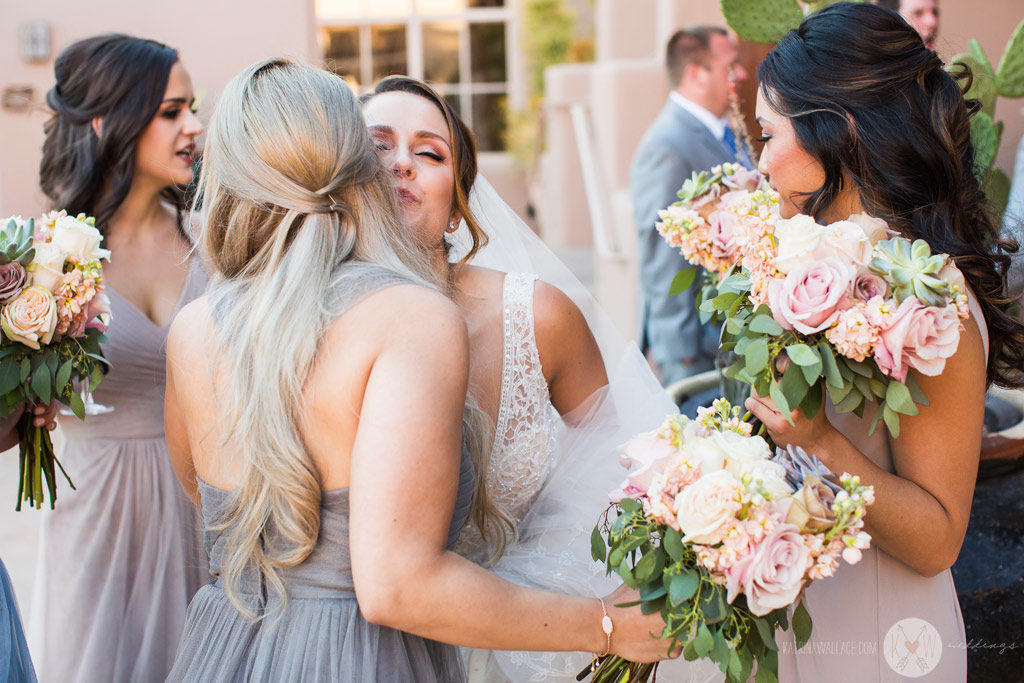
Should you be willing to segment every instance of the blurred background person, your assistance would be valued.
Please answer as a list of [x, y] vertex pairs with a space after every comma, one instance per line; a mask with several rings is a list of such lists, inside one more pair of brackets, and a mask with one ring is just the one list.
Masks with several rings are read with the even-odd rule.
[[876, 4], [898, 12], [921, 36], [928, 49], [936, 49], [936, 44], [939, 28], [939, 0], [876, 0]]
[[691, 174], [737, 158], [737, 136], [729, 126], [730, 93], [734, 84], [747, 78], [735, 42], [723, 28], [704, 26], [679, 30], [669, 40], [666, 51], [666, 66], [672, 90], [662, 110], [643, 137], [635, 153], [630, 172], [630, 190], [636, 224], [639, 233], [638, 256], [641, 286], [639, 346], [653, 358], [665, 385], [712, 368], [719, 341], [717, 328], [700, 324], [696, 305], [697, 287], [670, 298], [667, 291], [676, 272], [690, 266], [678, 251], [667, 244], [655, 228], [659, 211], [677, 200], [678, 189]]
[[165, 342], [170, 321], [180, 307], [203, 292], [207, 283], [197, 259], [190, 257], [192, 242], [185, 225], [179, 188], [192, 182], [196, 138], [204, 129], [195, 115], [192, 82], [175, 49], [158, 42], [110, 33], [82, 40], [67, 47], [55, 62], [56, 83], [46, 98], [53, 115], [47, 124], [39, 181], [53, 208], [93, 215], [112, 256], [103, 273], [113, 319], [103, 349], [112, 367], [95, 393], [95, 402], [115, 408], [111, 413], [59, 418], [66, 443], [60, 458], [78, 489], [62, 491], [57, 509], [43, 513], [28, 642], [42, 681], [163, 681], [172, 663], [191, 596], [209, 577], [200, 542], [198, 512], [178, 486], [168, 455], [163, 424]]

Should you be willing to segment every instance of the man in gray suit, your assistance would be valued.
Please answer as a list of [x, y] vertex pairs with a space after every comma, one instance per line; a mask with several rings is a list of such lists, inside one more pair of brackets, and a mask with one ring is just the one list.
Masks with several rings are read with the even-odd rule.
[[639, 239], [638, 257], [642, 292], [639, 339], [642, 350], [649, 351], [666, 385], [683, 378], [713, 368], [719, 333], [713, 326], [700, 325], [696, 309], [696, 287], [674, 297], [668, 297], [668, 289], [675, 274], [689, 265], [677, 250], [666, 244], [655, 228], [658, 212], [677, 200], [677, 191], [693, 171], [707, 170], [718, 164], [736, 159], [736, 137], [726, 124], [730, 101], [730, 81], [738, 82], [747, 76], [740, 63], [737, 46], [724, 29], [713, 27], [696, 27], [677, 31], [668, 42], [666, 64], [672, 89], [668, 101], [639, 144], [631, 166], [630, 187]]

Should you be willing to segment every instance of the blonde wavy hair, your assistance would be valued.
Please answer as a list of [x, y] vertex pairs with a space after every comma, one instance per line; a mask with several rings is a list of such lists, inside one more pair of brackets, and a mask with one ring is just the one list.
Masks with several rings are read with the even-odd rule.
[[[241, 460], [241, 482], [210, 527], [220, 533], [224, 551], [223, 586], [233, 605], [250, 619], [262, 618], [240, 599], [240, 586], [249, 571], [257, 571], [281, 599], [281, 610], [288, 598], [278, 570], [301, 564], [315, 548], [320, 526], [321, 482], [299, 430], [304, 388], [313, 367], [318, 346], [336, 314], [331, 307], [332, 287], [341, 264], [354, 260], [382, 265], [418, 284], [441, 287], [425, 255], [401, 225], [393, 187], [376, 154], [354, 95], [341, 79], [327, 71], [281, 59], [269, 59], [246, 68], [225, 87], [210, 122], [195, 203], [203, 218], [202, 252], [212, 272], [209, 294], [217, 326], [218, 360], [227, 372], [229, 388], [222, 400], [228, 441]], [[474, 500], [473, 517], [490, 529], [493, 510], [486, 495]], [[298, 328], [305, 334], [281, 334], [281, 330]]]

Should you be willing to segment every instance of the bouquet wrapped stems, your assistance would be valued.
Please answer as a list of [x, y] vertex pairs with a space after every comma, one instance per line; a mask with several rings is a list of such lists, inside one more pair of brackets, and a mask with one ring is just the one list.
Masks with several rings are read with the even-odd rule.
[[71, 488], [76, 488], [56, 457], [49, 431], [45, 428], [33, 425], [34, 414], [28, 409], [19, 419], [17, 427], [19, 439], [19, 484], [16, 511], [20, 511], [23, 500], [27, 500], [38, 509], [42, 508], [43, 494], [43, 480], [44, 478], [52, 510], [56, 499], [56, 472], [55, 468], [59, 468]]

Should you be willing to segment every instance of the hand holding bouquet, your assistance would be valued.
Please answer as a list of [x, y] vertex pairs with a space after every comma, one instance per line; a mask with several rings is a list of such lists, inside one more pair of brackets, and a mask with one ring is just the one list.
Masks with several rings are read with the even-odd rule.
[[[12, 415], [20, 406], [57, 401], [69, 406], [78, 417], [84, 419], [85, 406], [72, 382], [88, 382], [89, 392], [102, 380], [104, 359], [100, 348], [109, 316], [109, 302], [103, 292], [101, 259], [109, 258], [109, 251], [99, 248], [102, 237], [91, 218], [67, 216], [65, 212], [50, 212], [39, 220], [12, 218], [0, 222], [0, 400], [0, 418]], [[20, 475], [16, 510], [24, 499], [39, 509], [44, 501], [43, 484], [44, 477], [52, 509], [56, 498], [55, 465], [68, 477], [55, 457], [48, 430], [32, 425], [32, 411], [28, 408], [19, 420]]]
[[[697, 420], [670, 415], [657, 431], [639, 435], [623, 446], [622, 463], [631, 470], [621, 489], [612, 493], [614, 518], [595, 528], [592, 537], [592, 555], [639, 592], [644, 613], [660, 611], [666, 625], [662, 636], [684, 645], [684, 658], [691, 660], [706, 656], [717, 663], [729, 681], [747, 681], [757, 664], [757, 681], [776, 681], [778, 663], [774, 630], [788, 628], [787, 608], [795, 604], [792, 620], [798, 648], [808, 641], [811, 630], [810, 618], [799, 599], [809, 582], [834, 575], [841, 559], [855, 564], [871, 540], [863, 530], [864, 510], [873, 500], [873, 490], [847, 474], [836, 479], [818, 460], [794, 448], [775, 458], [763, 438], [750, 435], [751, 425], [740, 421], [739, 411], [720, 398], [712, 408], [701, 408]], [[607, 656], [594, 671], [594, 681], [646, 681], [657, 667]]]

